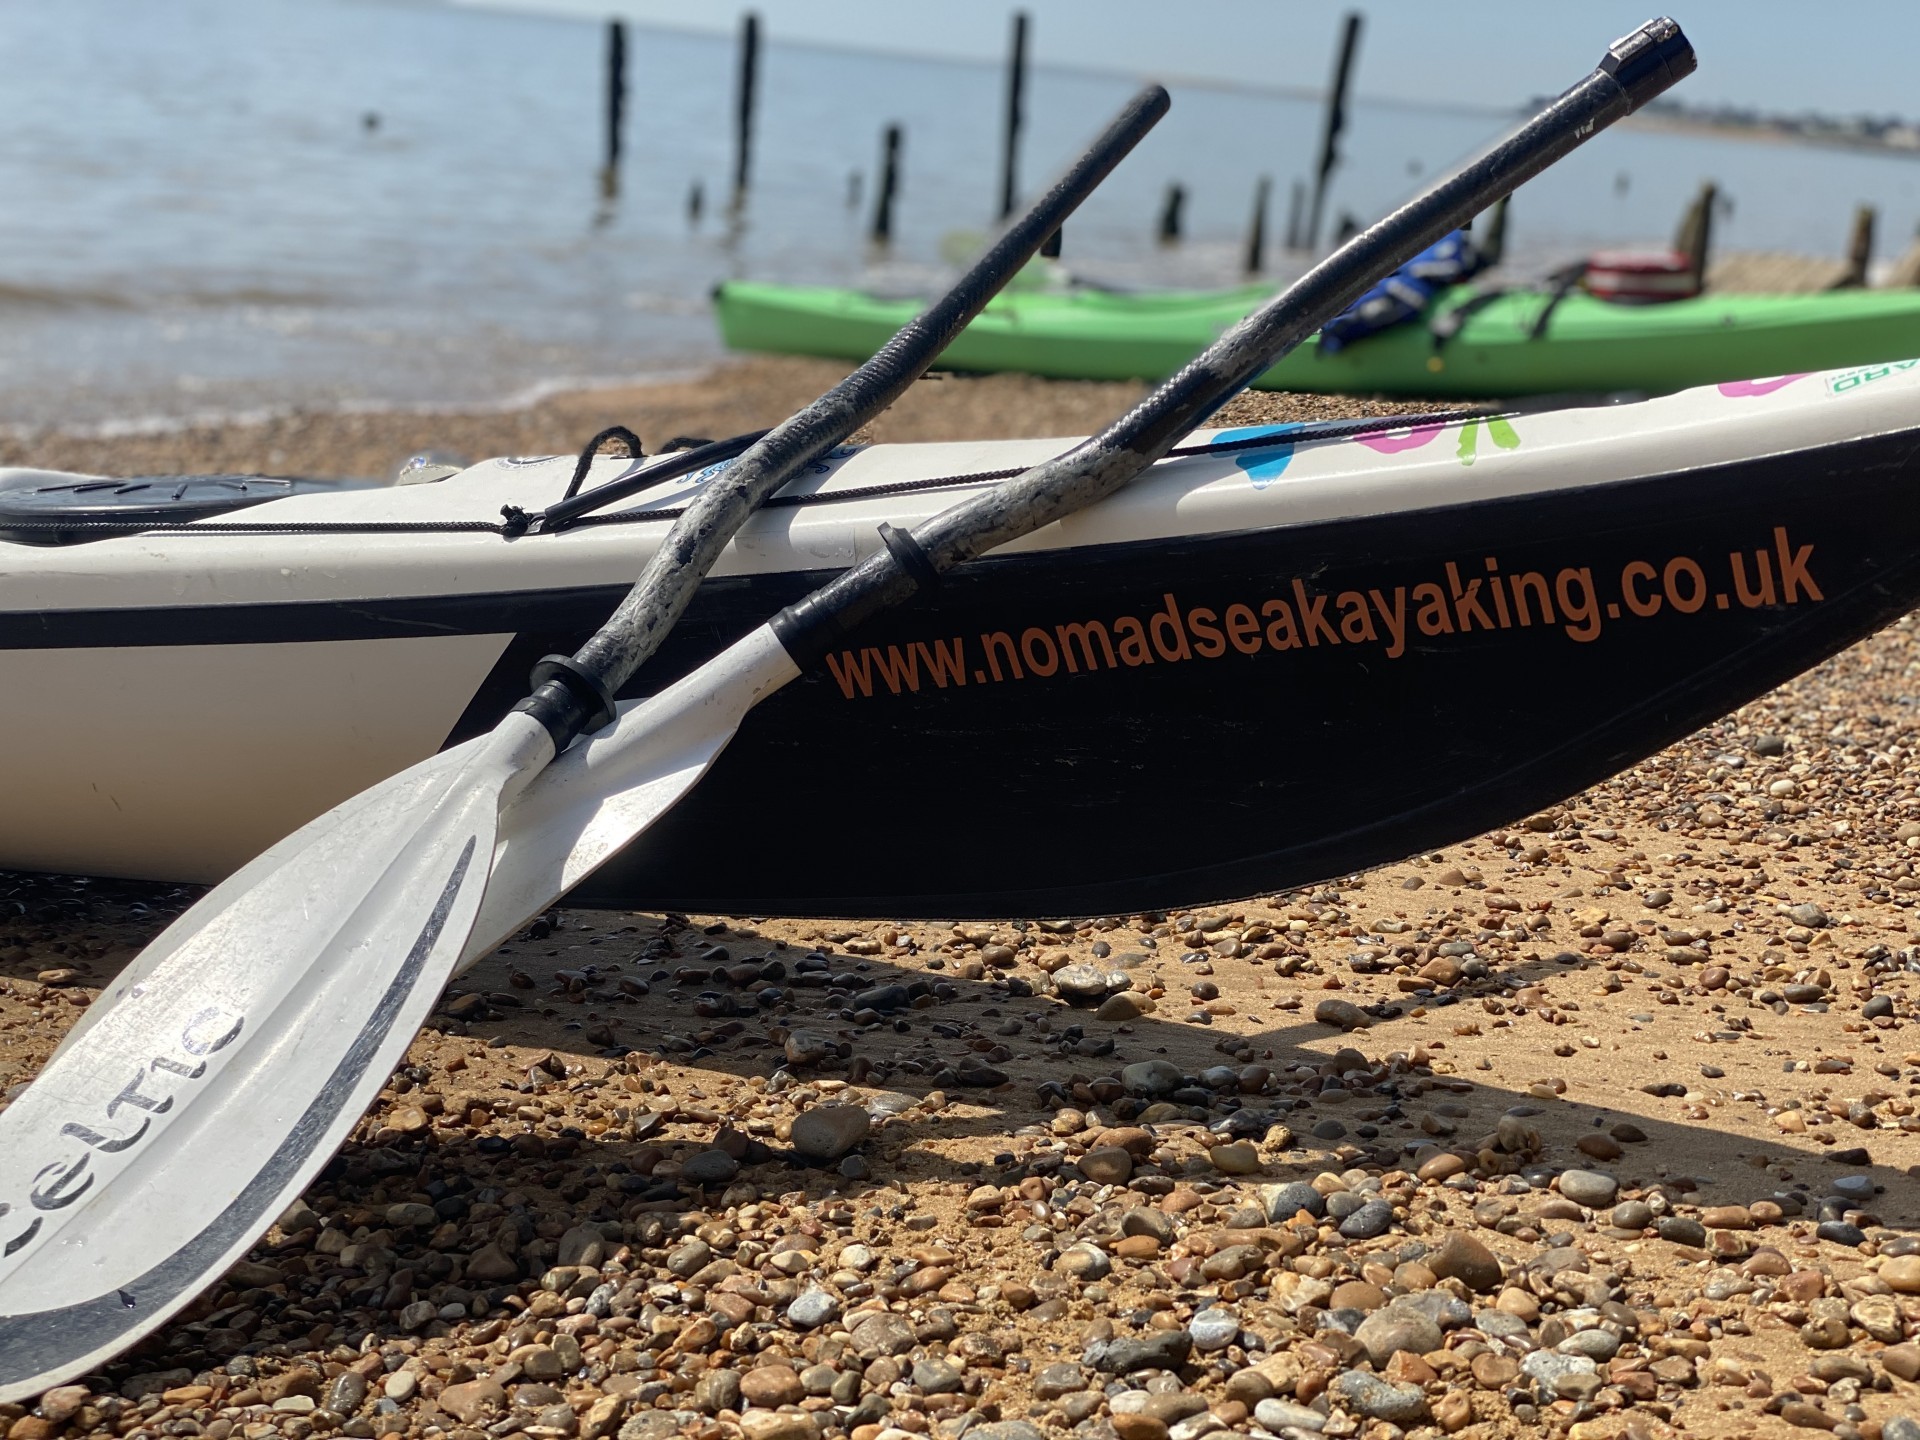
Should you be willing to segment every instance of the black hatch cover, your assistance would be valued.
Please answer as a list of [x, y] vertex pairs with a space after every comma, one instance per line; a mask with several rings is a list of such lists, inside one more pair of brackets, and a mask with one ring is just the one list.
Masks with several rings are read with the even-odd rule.
[[0, 539], [39, 545], [61, 545], [129, 533], [129, 528], [194, 521], [294, 495], [366, 488], [370, 482], [242, 475], [155, 476], [119, 478], [25, 472], [10, 481], [0, 480]]

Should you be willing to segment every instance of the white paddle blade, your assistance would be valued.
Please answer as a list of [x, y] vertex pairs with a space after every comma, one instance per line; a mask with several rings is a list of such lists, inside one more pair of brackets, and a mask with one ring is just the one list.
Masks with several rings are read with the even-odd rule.
[[309, 827], [310, 839], [237, 896], [216, 890], [158, 940], [165, 955], [0, 1115], [0, 1402], [23, 1399], [88, 1370], [151, 1332], [229, 1268], [326, 1164], [404, 1053], [466, 945], [481, 899], [503, 799], [551, 753], [539, 724], [514, 715], [461, 766], [433, 765], [387, 782], [338, 823]]
[[498, 848], [483, 905], [459, 968], [464, 969], [485, 956], [658, 820], [694, 787], [732, 738], [749, 710], [801, 673], [770, 628], [755, 629], [698, 670], [650, 699], [624, 707], [616, 724], [570, 747], [503, 808]]

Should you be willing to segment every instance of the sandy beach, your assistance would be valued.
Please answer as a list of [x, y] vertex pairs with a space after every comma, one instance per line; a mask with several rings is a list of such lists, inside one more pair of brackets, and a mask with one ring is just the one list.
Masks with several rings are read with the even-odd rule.
[[[960, 925], [558, 911], [461, 979], [346, 1149], [245, 1262], [139, 1350], [31, 1405], [0, 1406], [8, 1440], [74, 1435], [592, 1440], [1125, 1440], [1567, 1434], [1574, 1440], [1831, 1432], [1845, 1440], [1920, 1439], [1920, 1050], [1920, 937], [1920, 796], [1911, 779], [1920, 634], [1906, 621], [1595, 789], [1455, 846], [1289, 894], [1230, 898], [1200, 911]], [[46, 433], [0, 441], [0, 461], [125, 474], [197, 470], [388, 474], [410, 453], [567, 453], [613, 422], [659, 444], [768, 426], [838, 378], [829, 362], [751, 360], [695, 381], [563, 396], [515, 413], [325, 415], [107, 437]], [[165, 888], [0, 874], [0, 1084], [26, 1083], [101, 985], [192, 896]], [[1141, 386], [931, 377], [871, 428], [876, 441], [1088, 433], [1140, 395]], [[1266, 393], [1234, 402], [1222, 424], [1414, 409]]]

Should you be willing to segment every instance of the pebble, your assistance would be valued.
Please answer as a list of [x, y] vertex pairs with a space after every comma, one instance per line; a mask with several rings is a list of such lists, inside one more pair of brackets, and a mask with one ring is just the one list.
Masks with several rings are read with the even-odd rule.
[[734, 1179], [739, 1173], [739, 1161], [723, 1150], [715, 1148], [697, 1152], [686, 1161], [681, 1170], [682, 1177], [689, 1181], [705, 1185], [723, 1184]]
[[1404, 1351], [1422, 1355], [1441, 1349], [1443, 1338], [1440, 1327], [1433, 1319], [1410, 1308], [1395, 1305], [1382, 1309], [1368, 1316], [1355, 1330], [1354, 1337], [1364, 1347], [1376, 1369], [1384, 1369], [1391, 1356]]
[[1326, 1214], [1326, 1201], [1321, 1192], [1308, 1182], [1296, 1181], [1272, 1186], [1264, 1192], [1267, 1217], [1276, 1224], [1286, 1223], [1302, 1210], [1316, 1218]]
[[1612, 1205], [1618, 1190], [1618, 1183], [1614, 1177], [1602, 1172], [1580, 1169], [1562, 1171], [1559, 1177], [1559, 1192], [1568, 1199], [1589, 1209], [1601, 1209]]
[[1367, 1201], [1341, 1221], [1338, 1228], [1341, 1236], [1348, 1239], [1372, 1239], [1384, 1234], [1392, 1225], [1394, 1216], [1392, 1204], [1384, 1200], [1374, 1199]]
[[1329, 998], [1319, 1001], [1314, 1010], [1314, 1018], [1318, 1023], [1349, 1032], [1369, 1028], [1373, 1022], [1371, 1018], [1355, 1004], [1345, 1000]]
[[835, 1162], [849, 1153], [866, 1139], [871, 1129], [871, 1120], [866, 1110], [857, 1106], [836, 1104], [810, 1107], [795, 1118], [791, 1132], [791, 1141], [796, 1153], [810, 1161], [823, 1164]]
[[1329, 1417], [1310, 1407], [1275, 1397], [1259, 1400], [1253, 1411], [1255, 1420], [1268, 1431], [1278, 1434], [1291, 1430], [1298, 1430], [1319, 1433], [1325, 1429]]
[[1198, 1311], [1188, 1325], [1187, 1330], [1195, 1348], [1203, 1352], [1212, 1352], [1226, 1349], [1240, 1336], [1241, 1324], [1237, 1314], [1223, 1307], [1215, 1306]]
[[1132, 1155], [1120, 1146], [1106, 1146], [1092, 1150], [1081, 1156], [1077, 1164], [1081, 1174], [1094, 1183], [1104, 1185], [1124, 1185], [1131, 1176], [1133, 1166]]
[[1156, 1098], [1169, 1094], [1183, 1085], [1185, 1077], [1179, 1068], [1164, 1060], [1156, 1059], [1127, 1065], [1120, 1072], [1121, 1083], [1128, 1094], [1148, 1098]]
[[1416, 1384], [1394, 1383], [1364, 1371], [1350, 1370], [1337, 1375], [1329, 1389], [1334, 1398], [1346, 1408], [1372, 1419], [1379, 1420], [1404, 1427], [1421, 1423], [1428, 1417], [1428, 1406], [1424, 1389]]
[[1191, 1349], [1192, 1340], [1185, 1330], [1170, 1330], [1143, 1337], [1129, 1337], [1097, 1342], [1089, 1347], [1087, 1361], [1104, 1374], [1125, 1375], [1148, 1369], [1176, 1369], [1184, 1362]]
[[840, 1318], [841, 1304], [838, 1298], [829, 1291], [816, 1286], [805, 1290], [791, 1302], [786, 1311], [787, 1320], [798, 1329], [811, 1330]]

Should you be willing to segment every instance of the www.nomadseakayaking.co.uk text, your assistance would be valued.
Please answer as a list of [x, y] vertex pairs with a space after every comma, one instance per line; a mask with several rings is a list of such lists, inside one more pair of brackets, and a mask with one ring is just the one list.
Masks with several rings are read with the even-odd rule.
[[1707, 565], [1687, 556], [1627, 562], [1618, 572], [1612, 597], [1604, 593], [1591, 567], [1565, 567], [1556, 571], [1503, 571], [1496, 557], [1485, 557], [1478, 568], [1447, 561], [1442, 577], [1413, 585], [1322, 592], [1295, 578], [1266, 599], [1222, 606], [1185, 606], [1171, 592], [1146, 614], [1087, 620], [840, 651], [826, 656], [827, 669], [847, 700], [1144, 666], [1334, 646], [1372, 646], [1389, 659], [1401, 658], [1414, 638], [1435, 639], [1480, 631], [1558, 627], [1573, 642], [1594, 642], [1610, 621], [1797, 604], [1824, 600], [1810, 569], [1814, 545], [1794, 545], [1784, 527], [1774, 527], [1771, 547], [1730, 552], [1712, 579]]

